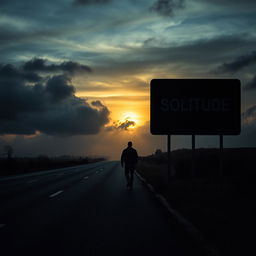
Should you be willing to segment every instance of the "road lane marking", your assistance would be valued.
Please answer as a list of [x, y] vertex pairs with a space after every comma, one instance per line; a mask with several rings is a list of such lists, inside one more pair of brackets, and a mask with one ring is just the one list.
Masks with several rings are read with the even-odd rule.
[[84, 179], [88, 179], [90, 177], [86, 176], [85, 175]]
[[6, 224], [0, 224], [0, 228], [2, 228], [6, 226]]
[[62, 193], [64, 191], [61, 190], [49, 196], [51, 198], [56, 196]]
[[31, 180], [27, 182], [28, 184], [33, 183], [38, 181], [38, 179], [33, 179], [35, 180]]

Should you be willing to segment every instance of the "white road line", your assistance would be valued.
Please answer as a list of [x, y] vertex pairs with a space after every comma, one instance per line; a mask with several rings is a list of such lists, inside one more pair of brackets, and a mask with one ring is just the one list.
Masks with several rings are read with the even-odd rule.
[[38, 181], [38, 179], [33, 179], [35, 180], [31, 180], [26, 183], [30, 184], [28, 183], [33, 183]]
[[51, 198], [56, 196], [62, 193], [64, 191], [61, 190], [49, 196]]
[[84, 179], [88, 179], [90, 177], [86, 176], [85, 175]]
[[0, 228], [2, 228], [6, 226], [6, 224], [0, 224]]

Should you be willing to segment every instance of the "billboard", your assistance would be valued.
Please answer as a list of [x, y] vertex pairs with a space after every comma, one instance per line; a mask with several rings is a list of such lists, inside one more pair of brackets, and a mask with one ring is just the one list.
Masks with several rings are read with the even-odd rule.
[[236, 135], [240, 134], [241, 128], [241, 87], [239, 79], [153, 79], [150, 84], [150, 129], [152, 134], [159, 135], [192, 135]]

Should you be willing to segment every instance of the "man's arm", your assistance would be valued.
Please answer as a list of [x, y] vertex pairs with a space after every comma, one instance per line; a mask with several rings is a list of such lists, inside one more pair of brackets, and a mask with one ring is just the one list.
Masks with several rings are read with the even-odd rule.
[[124, 149], [121, 155], [121, 165], [123, 168], [124, 160], [124, 155], [125, 155], [124, 151], [125, 153]]

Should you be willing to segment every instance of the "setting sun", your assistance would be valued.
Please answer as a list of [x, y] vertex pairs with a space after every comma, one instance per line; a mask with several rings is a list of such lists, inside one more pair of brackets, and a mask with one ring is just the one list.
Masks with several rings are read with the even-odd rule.
[[120, 119], [121, 122], [130, 121], [134, 122], [136, 124], [130, 128], [133, 128], [139, 124], [139, 118], [138, 114], [137, 114], [133, 112], [126, 112], [124, 113], [123, 113]]

